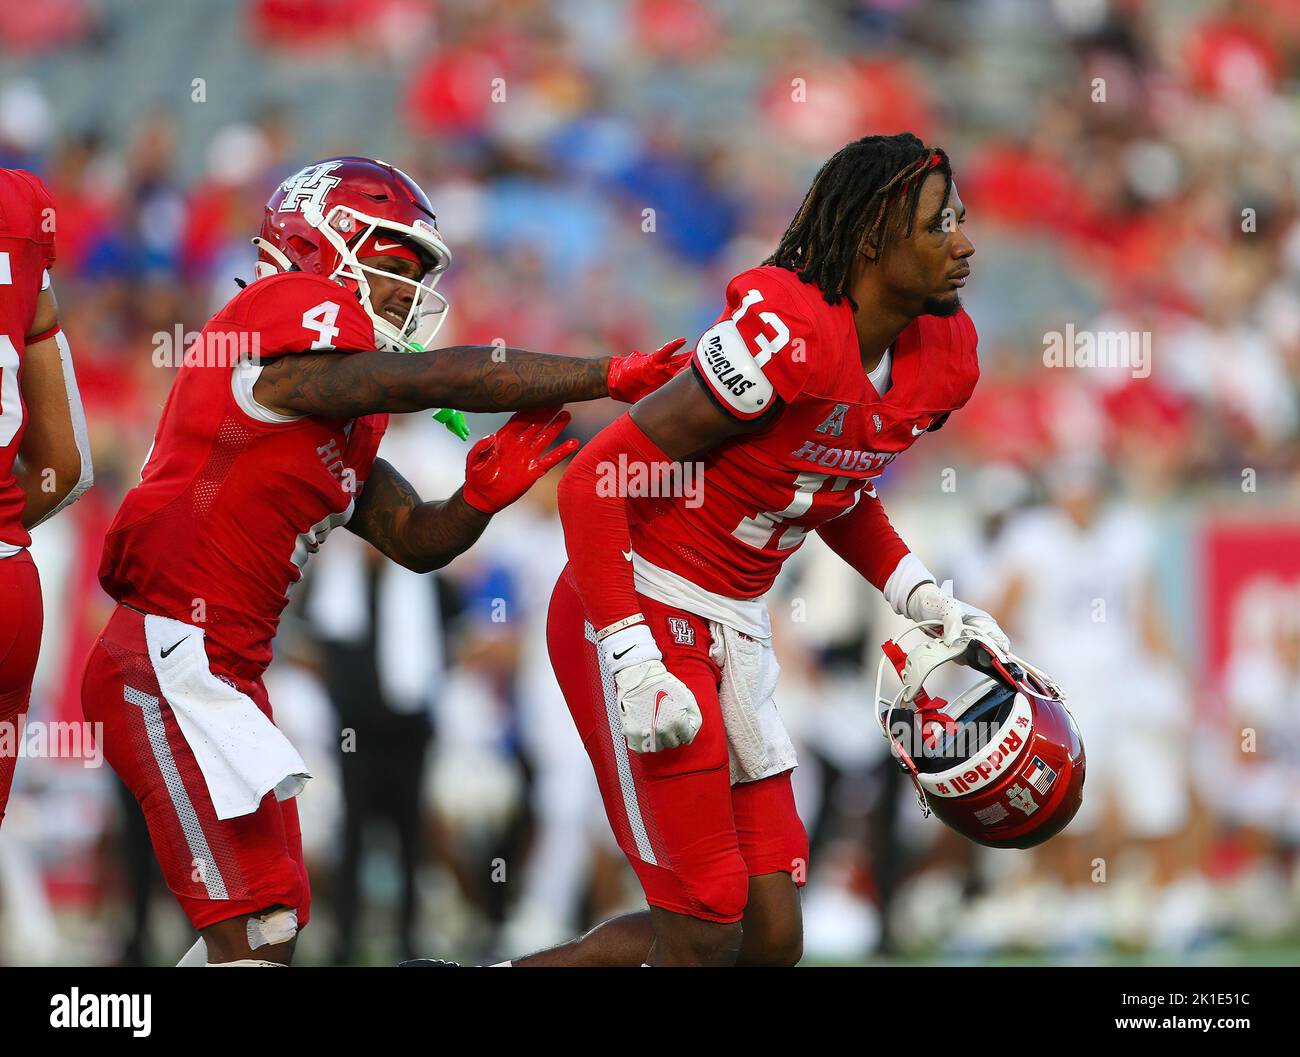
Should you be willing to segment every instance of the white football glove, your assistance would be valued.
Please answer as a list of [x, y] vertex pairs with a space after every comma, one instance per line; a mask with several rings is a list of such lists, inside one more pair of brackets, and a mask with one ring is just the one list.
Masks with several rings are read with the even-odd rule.
[[966, 651], [968, 643], [959, 639], [950, 645], [939, 638], [924, 639], [908, 652], [902, 676], [903, 692], [901, 700], [903, 704], [911, 704], [928, 676], [935, 668], [948, 661], [958, 658]]
[[693, 694], [685, 684], [667, 670], [649, 628], [643, 623], [610, 634], [598, 644], [607, 666], [614, 677], [625, 737], [630, 749], [638, 753], [655, 752], [692, 743], [702, 724], [702, 715]]
[[914, 589], [906, 603], [906, 616], [913, 621], [942, 621], [942, 632], [939, 637], [948, 645], [956, 644], [962, 636], [964, 627], [987, 636], [1005, 652], [1010, 648], [1009, 639], [991, 615], [984, 611], [946, 594], [933, 582], [925, 582]]

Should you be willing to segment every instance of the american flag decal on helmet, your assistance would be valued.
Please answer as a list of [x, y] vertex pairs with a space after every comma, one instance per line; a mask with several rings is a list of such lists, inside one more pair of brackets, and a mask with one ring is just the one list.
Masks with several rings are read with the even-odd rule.
[[1041, 796], [1046, 796], [1057, 777], [1057, 773], [1042, 761], [1040, 757], [1035, 755], [1025, 776]]

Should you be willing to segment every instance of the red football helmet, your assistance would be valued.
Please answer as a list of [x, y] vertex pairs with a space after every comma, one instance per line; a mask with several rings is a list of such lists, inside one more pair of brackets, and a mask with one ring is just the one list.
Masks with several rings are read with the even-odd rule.
[[[451, 253], [439, 235], [431, 204], [418, 185], [398, 169], [385, 162], [359, 157], [338, 157], [307, 166], [281, 184], [267, 203], [260, 235], [252, 240], [259, 250], [257, 277], [297, 268], [335, 280], [355, 292], [374, 325], [379, 349], [408, 352], [414, 342], [425, 348], [444, 321], [449, 302], [433, 288], [451, 262]], [[379, 313], [371, 306], [369, 275], [411, 284], [413, 296], [402, 324]], [[359, 259], [390, 254], [419, 262], [425, 269], [421, 279], [413, 280], [363, 264]]]
[[[1081, 736], [1059, 688], [1047, 675], [978, 632], [969, 631], [954, 645], [929, 637], [906, 652], [893, 640], [885, 643], [876, 683], [877, 709], [882, 730], [913, 780], [922, 809], [976, 843], [995, 848], [1030, 848], [1045, 841], [1069, 824], [1082, 802], [1085, 756]], [[970, 666], [984, 677], [950, 701], [927, 694], [923, 684], [936, 669], [950, 662]], [[892, 665], [905, 685], [891, 698], [881, 694], [886, 667]], [[917, 691], [911, 707], [901, 704], [907, 689]], [[898, 639], [935, 623], [912, 624]]]

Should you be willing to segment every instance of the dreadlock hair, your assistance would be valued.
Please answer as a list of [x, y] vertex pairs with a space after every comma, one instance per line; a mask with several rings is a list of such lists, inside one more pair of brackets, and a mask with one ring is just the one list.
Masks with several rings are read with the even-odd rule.
[[860, 251], [874, 264], [879, 261], [897, 236], [911, 236], [923, 180], [932, 170], [946, 177], [942, 208], [946, 208], [952, 185], [950, 161], [943, 149], [928, 147], [911, 132], [890, 136], [867, 136], [844, 147], [823, 164], [774, 253], [762, 263], [794, 271], [803, 282], [817, 284], [828, 304], [837, 304], [846, 295], [854, 261]]

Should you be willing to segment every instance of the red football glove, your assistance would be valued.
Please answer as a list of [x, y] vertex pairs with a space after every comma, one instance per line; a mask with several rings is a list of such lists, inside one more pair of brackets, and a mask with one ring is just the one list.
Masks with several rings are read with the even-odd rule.
[[626, 356], [612, 358], [608, 372], [608, 391], [611, 398], [627, 403], [635, 403], [667, 382], [690, 362], [692, 351], [674, 355], [686, 342], [680, 338], [669, 342], [653, 353], [642, 353], [635, 350]]
[[547, 448], [569, 423], [571, 415], [566, 411], [544, 408], [516, 413], [499, 431], [478, 441], [468, 454], [463, 498], [471, 506], [483, 513], [494, 514], [519, 499], [536, 481], [580, 446], [578, 439], [569, 439], [548, 453]]

